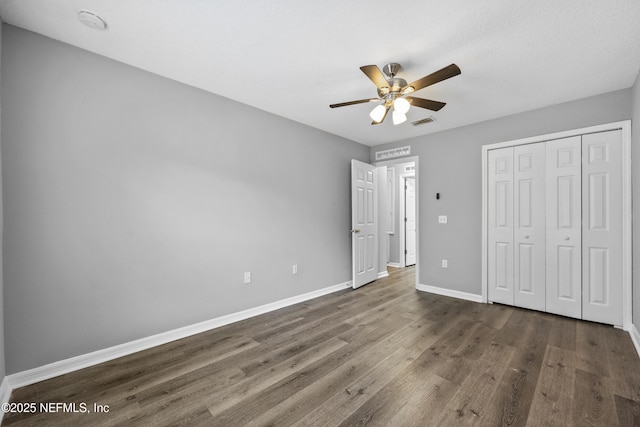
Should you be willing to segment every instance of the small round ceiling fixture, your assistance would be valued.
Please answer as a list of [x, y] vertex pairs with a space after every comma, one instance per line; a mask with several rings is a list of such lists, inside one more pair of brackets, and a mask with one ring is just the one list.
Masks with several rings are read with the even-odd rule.
[[107, 26], [106, 22], [100, 17], [92, 12], [86, 11], [78, 11], [78, 17], [79, 21], [88, 27], [95, 29], [102, 30], [106, 30]]

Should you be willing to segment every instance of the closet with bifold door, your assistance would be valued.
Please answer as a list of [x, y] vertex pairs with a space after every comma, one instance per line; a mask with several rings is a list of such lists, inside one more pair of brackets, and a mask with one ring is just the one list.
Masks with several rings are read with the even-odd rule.
[[622, 130], [618, 129], [491, 149], [486, 152], [486, 273], [488, 301], [506, 304], [614, 325], [623, 325], [623, 264]]

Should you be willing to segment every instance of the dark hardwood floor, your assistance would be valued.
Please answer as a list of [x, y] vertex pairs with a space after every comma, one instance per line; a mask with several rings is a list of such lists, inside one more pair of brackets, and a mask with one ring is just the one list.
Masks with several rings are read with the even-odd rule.
[[[640, 425], [640, 360], [627, 333], [613, 327], [500, 305], [479, 304], [415, 291], [413, 268], [392, 269], [391, 275], [355, 291], [346, 290], [13, 391], [12, 402], [85, 403], [92, 413], [65, 413], [5, 414], [3, 426], [45, 425], [66, 426], [129, 426], [194, 425], [217, 426], [349, 426], [512, 425], [523, 426]], [[94, 413], [93, 403], [110, 407], [108, 413]]]

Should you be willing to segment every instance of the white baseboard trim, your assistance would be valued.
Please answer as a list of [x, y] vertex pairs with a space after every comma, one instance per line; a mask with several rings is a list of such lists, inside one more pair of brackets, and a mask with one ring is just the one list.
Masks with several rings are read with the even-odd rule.
[[386, 277], [390, 276], [389, 275], [388, 271], [382, 271], [384, 272], [379, 272], [378, 275], [378, 279]]
[[[9, 402], [12, 390], [12, 389], [9, 385], [9, 381], [7, 377], [4, 377], [1, 384], [0, 385], [0, 405], [4, 404]], [[0, 422], [1, 424], [3, 418], [4, 412], [0, 410]]]
[[10, 375], [6, 377], [2, 384], [6, 382], [10, 395], [11, 390], [59, 376], [71, 372], [95, 365], [183, 338], [263, 314], [282, 308], [351, 287], [351, 281], [303, 294], [260, 306], [169, 331], [89, 353], [81, 355]]
[[422, 284], [418, 284], [416, 287], [417, 290], [445, 296], [466, 300], [474, 302], [482, 303], [482, 295], [478, 295], [450, 289], [443, 288], [427, 285]]
[[640, 334], [637, 328], [632, 324], [630, 330], [629, 328], [629, 333], [631, 337], [631, 338], [639, 357], [640, 357]]
[[388, 266], [396, 268], [401, 268], [401, 267], [400, 263], [392, 262], [388, 262], [387, 265]]

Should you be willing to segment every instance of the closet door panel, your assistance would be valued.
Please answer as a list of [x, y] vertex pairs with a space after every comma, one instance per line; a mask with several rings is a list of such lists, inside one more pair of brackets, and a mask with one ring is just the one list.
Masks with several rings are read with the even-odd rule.
[[544, 143], [536, 143], [514, 147], [514, 300], [514, 305], [522, 307], [544, 311], [545, 307], [545, 166], [546, 159]]
[[489, 301], [513, 305], [514, 301], [513, 242], [513, 154], [514, 148], [504, 148], [488, 152], [488, 212], [488, 297]]
[[552, 313], [578, 318], [582, 316], [582, 299], [581, 295], [582, 283], [581, 254], [582, 250], [581, 233], [581, 178], [581, 136], [546, 142], [546, 149], [546, 311]]
[[583, 319], [616, 325], [622, 325], [622, 160], [622, 149], [621, 130], [586, 135], [582, 137], [582, 200], [583, 224], [582, 235], [583, 240], [582, 269], [583, 282], [582, 297]]

